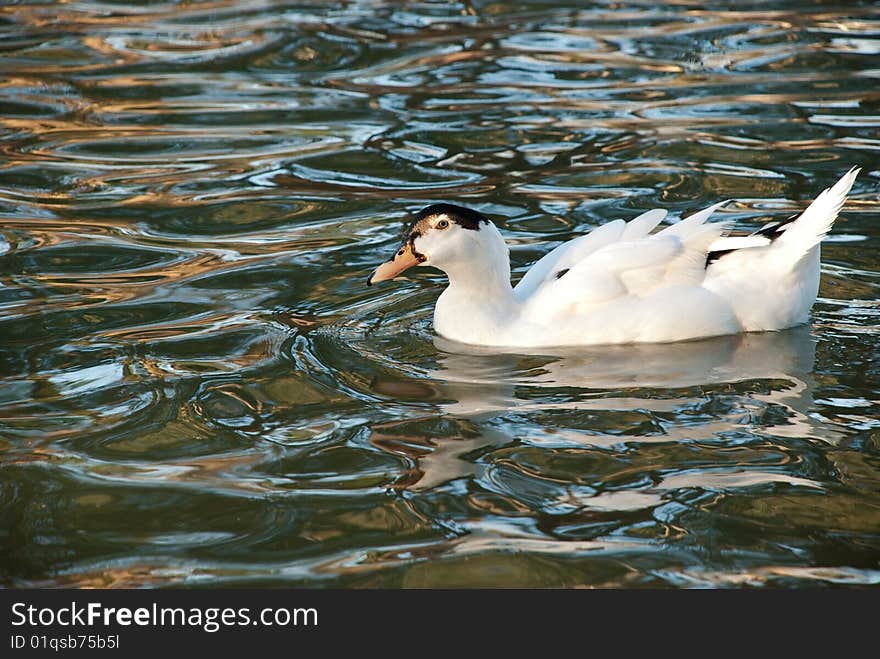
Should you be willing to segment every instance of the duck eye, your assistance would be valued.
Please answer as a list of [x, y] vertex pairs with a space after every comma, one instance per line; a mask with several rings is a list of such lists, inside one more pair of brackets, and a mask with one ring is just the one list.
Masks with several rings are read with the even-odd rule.
[[448, 221], [444, 219], [445, 220], [440, 220], [436, 225], [437, 230], [438, 229], [445, 229], [449, 226], [449, 222]]

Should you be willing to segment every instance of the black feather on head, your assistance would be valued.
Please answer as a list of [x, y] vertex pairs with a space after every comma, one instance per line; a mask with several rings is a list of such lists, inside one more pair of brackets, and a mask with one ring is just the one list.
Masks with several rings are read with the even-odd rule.
[[427, 228], [427, 220], [438, 215], [445, 215], [449, 221], [469, 230], [479, 230], [482, 223], [491, 223], [488, 219], [480, 213], [472, 209], [447, 203], [438, 203], [426, 207], [415, 215], [408, 234], [413, 237], [421, 236]]

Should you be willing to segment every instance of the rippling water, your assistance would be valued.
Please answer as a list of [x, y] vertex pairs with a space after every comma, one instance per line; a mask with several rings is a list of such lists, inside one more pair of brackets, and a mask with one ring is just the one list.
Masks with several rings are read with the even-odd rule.
[[[880, 274], [880, 12], [875, 3], [745, 2], [736, 10], [674, 2], [448, 2], [240, 3], [86, 2], [0, 6], [0, 582], [18, 586], [302, 585], [317, 586], [800, 586], [880, 583], [880, 450], [877, 323]], [[500, 220], [517, 275], [549, 247], [609, 220], [661, 206], [678, 215], [728, 197], [739, 200], [722, 212], [744, 228], [792, 214], [856, 163], [864, 170], [824, 252], [823, 282], [811, 327], [676, 345], [498, 355], [442, 341], [432, 334], [429, 315], [443, 282], [430, 271], [367, 290], [365, 275], [391, 253], [408, 213], [436, 200], [469, 204]]]

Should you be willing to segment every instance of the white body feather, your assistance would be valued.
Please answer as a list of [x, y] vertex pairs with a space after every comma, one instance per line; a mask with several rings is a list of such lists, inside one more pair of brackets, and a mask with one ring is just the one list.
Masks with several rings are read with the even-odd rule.
[[[667, 214], [661, 210], [652, 210], [626, 223], [618, 219], [561, 245], [536, 262], [515, 287], [511, 288], [508, 249], [494, 224], [482, 224], [479, 230], [460, 232], [467, 244], [443, 253], [461, 255], [443, 260], [431, 258], [425, 265], [437, 265], [449, 275], [450, 284], [437, 301], [434, 317], [435, 330], [442, 336], [460, 342], [492, 346], [527, 347], [676, 341], [751, 331], [783, 329], [806, 322], [819, 286], [819, 243], [830, 228], [842, 206], [859, 170], [855, 167], [821, 195], [774, 239], [765, 236], [725, 237], [726, 224], [706, 222], [713, 211], [726, 202], [712, 206], [658, 232], [651, 233]], [[438, 237], [424, 236], [418, 249], [430, 255]], [[707, 266], [707, 253], [732, 250]], [[481, 258], [473, 258], [478, 247]]]

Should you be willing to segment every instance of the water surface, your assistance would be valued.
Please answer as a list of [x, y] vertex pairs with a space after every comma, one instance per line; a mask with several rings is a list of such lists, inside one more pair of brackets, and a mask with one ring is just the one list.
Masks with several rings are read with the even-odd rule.
[[[0, 583], [14, 586], [695, 587], [876, 585], [880, 580], [880, 433], [877, 360], [880, 271], [880, 14], [875, 3], [763, 2], [737, 5], [640, 2], [363, 2], [215, 3], [22, 3], [0, 7]], [[495, 354], [437, 339], [429, 321], [442, 278], [424, 270], [390, 284], [365, 288], [366, 274], [392, 253], [408, 214], [438, 200], [470, 205], [495, 218], [511, 245], [515, 277], [550, 247], [605, 222], [661, 206], [677, 217], [725, 198], [737, 199], [720, 214], [748, 230], [798, 211], [854, 164], [864, 169], [823, 253], [823, 281], [812, 325], [788, 331], [668, 345]]]

